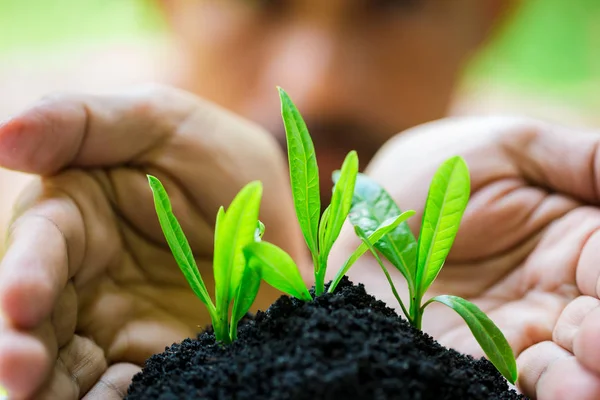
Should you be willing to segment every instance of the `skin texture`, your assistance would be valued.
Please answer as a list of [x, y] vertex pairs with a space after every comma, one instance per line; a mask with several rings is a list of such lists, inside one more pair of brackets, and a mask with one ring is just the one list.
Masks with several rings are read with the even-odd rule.
[[[158, 87], [107, 97], [65, 96], [47, 99], [0, 126], [0, 166], [41, 176], [20, 197], [9, 232], [6, 254], [0, 267], [0, 381], [16, 399], [120, 398], [143, 360], [171, 343], [194, 334], [208, 320], [201, 305], [188, 288], [165, 245], [155, 215], [145, 173], [155, 174], [164, 182], [191, 242], [208, 287], [212, 287], [210, 265], [214, 216], [219, 205], [228, 203], [245, 182], [260, 178], [265, 184], [262, 219], [268, 224], [266, 238], [287, 249], [304, 267], [305, 277], [311, 275], [292, 211], [284, 159], [278, 148], [284, 138], [274, 86], [283, 86], [300, 108], [314, 136], [324, 185], [349, 149], [358, 149], [363, 166], [395, 132], [444, 116], [462, 67], [485, 39], [510, 2], [499, 0], [417, 1], [412, 9], [403, 1], [315, 0], [271, 1], [255, 8], [236, 0], [162, 0], [182, 55], [175, 83], [267, 128], [272, 136], [248, 122], [186, 93]], [[418, 210], [411, 222], [416, 233], [429, 181], [440, 162], [454, 154], [464, 155], [472, 172], [473, 196], [453, 252], [430, 294], [457, 294], [477, 302], [500, 325], [518, 356], [521, 390], [539, 399], [600, 398], [600, 353], [599, 268], [595, 262], [600, 222], [596, 155], [600, 139], [597, 133], [585, 133], [517, 119], [446, 120], [423, 126], [390, 141], [367, 170], [394, 194], [402, 208]], [[453, 312], [433, 305], [425, 314], [424, 328], [446, 344], [476, 355], [481, 352]], [[377, 265], [366, 256], [351, 271], [351, 279], [365, 282], [372, 292], [394, 304]], [[358, 243], [347, 229], [332, 255], [331, 265], [338, 265]], [[263, 308], [277, 295], [265, 287], [256, 307]]]
[[[21, 197], [10, 232], [8, 251], [0, 266], [0, 308], [4, 315], [0, 337], [0, 381], [18, 399], [120, 398], [143, 359], [173, 342], [193, 334], [207, 318], [170, 256], [158, 225], [144, 174], [150, 171], [164, 181], [210, 288], [211, 229], [218, 204], [227, 204], [244, 182], [261, 178], [266, 188], [261, 218], [267, 223], [267, 238], [286, 248], [299, 262], [308, 278], [310, 273], [294, 218], [283, 158], [269, 135], [252, 125], [187, 94], [161, 87], [112, 97], [53, 98], [39, 104], [0, 127], [0, 164], [6, 167], [45, 175]], [[578, 132], [526, 120], [500, 118], [488, 119], [444, 120], [414, 129], [389, 142], [368, 168], [369, 174], [386, 186], [404, 209], [412, 208], [421, 214], [429, 180], [440, 162], [452, 154], [462, 154], [471, 168], [473, 195], [449, 261], [429, 294], [457, 294], [477, 302], [504, 331], [518, 357], [520, 372], [519, 386], [527, 395], [541, 399], [562, 399], [567, 393], [581, 400], [600, 397], [599, 342], [600, 266], [595, 262], [600, 221], [597, 190], [599, 134]], [[480, 352], [470, 334], [451, 311], [433, 307], [425, 313], [424, 328], [445, 344], [476, 355]], [[366, 256], [350, 272], [351, 279], [365, 282], [371, 292], [394, 304], [378, 266]], [[358, 243], [347, 229], [331, 254], [331, 265], [338, 265]], [[257, 306], [265, 307], [276, 293], [262, 293]]]
[[[192, 335], [210, 320], [202, 304], [192, 293], [172, 257], [159, 226], [145, 173], [153, 174], [163, 181], [188, 237], [208, 289], [214, 288], [212, 273], [212, 234], [218, 205], [227, 204], [246, 182], [260, 178], [264, 187], [262, 220], [270, 227], [264, 236], [300, 259], [301, 239], [295, 225], [278, 223], [293, 213], [284, 159], [272, 137], [254, 125], [190, 95], [171, 89], [151, 88], [113, 97], [60, 97], [46, 100], [0, 127], [0, 163], [7, 167], [48, 176], [33, 183], [20, 198], [9, 233], [8, 249], [0, 267], [0, 308], [4, 316], [0, 338], [0, 380], [16, 399], [28, 398], [42, 385], [35, 399], [73, 399], [85, 396], [104, 399], [122, 395], [131, 376], [150, 354], [162, 351], [165, 345]], [[278, 293], [264, 284], [256, 307], [264, 309]]]
[[[465, 158], [471, 170], [472, 195], [454, 246], [442, 272], [425, 298], [443, 294], [454, 294], [476, 302], [503, 331], [516, 354], [520, 376], [518, 387], [528, 396], [541, 399], [597, 399], [600, 395], [599, 337], [600, 331], [600, 268], [597, 262], [600, 224], [598, 168], [597, 156], [600, 143], [600, 134], [588, 132], [579, 132], [534, 121], [511, 118], [480, 118], [476, 119], [448, 119], [418, 127], [390, 141], [368, 168], [368, 173], [388, 189], [403, 209], [416, 209], [417, 215], [410, 220], [411, 229], [417, 234], [429, 183], [435, 170], [443, 160], [457, 154]], [[466, 326], [455, 313], [443, 306], [434, 304], [428, 307], [424, 315], [424, 329], [446, 345], [476, 356], [484, 355]], [[396, 304], [390, 290], [384, 292], [385, 279], [382, 273], [374, 273], [376, 266], [373, 261], [364, 260], [348, 275], [365, 283], [367, 288], [390, 304]], [[338, 243], [334, 258], [341, 261], [358, 243], [348, 228]], [[407, 302], [406, 284], [392, 266], [397, 289]]]

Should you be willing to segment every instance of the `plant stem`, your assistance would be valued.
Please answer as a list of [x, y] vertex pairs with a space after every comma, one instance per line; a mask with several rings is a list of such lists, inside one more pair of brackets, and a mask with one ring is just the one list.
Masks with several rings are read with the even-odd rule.
[[420, 305], [422, 297], [419, 293], [415, 293], [411, 298], [411, 311], [410, 315], [411, 315], [410, 321], [412, 325], [416, 328], [420, 330], [422, 323], [422, 309]]
[[411, 322], [411, 316], [410, 314], [405, 307], [400, 296], [399, 295], [397, 291], [389, 273], [381, 261], [378, 255], [374, 253], [374, 254], [386, 277], [394, 295], [394, 296], [400, 305], [403, 312], [408, 321]]
[[213, 328], [216, 339], [224, 344], [231, 344], [231, 338], [229, 334], [228, 324], [226, 318], [224, 321], [220, 319], [213, 320]]
[[314, 267], [315, 287], [315, 297], [324, 294], [324, 275], [321, 270], [326, 266], [322, 265], [322, 259], [317, 254], [313, 254], [312, 257]]
[[372, 244], [369, 241], [364, 232], [360, 231], [359, 235], [363, 241], [368, 247], [370, 251], [382, 269], [391, 288], [393, 293], [401, 308], [406, 318], [411, 322], [411, 317], [404, 305], [401, 298], [398, 293], [396, 289], [392, 279], [387, 269], [383, 263], [376, 250]]

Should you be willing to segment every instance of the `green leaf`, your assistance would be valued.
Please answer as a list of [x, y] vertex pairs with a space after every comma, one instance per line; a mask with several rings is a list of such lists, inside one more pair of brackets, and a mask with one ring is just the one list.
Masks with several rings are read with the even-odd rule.
[[254, 268], [260, 269], [261, 278], [270, 285], [279, 290], [292, 296], [305, 301], [312, 300], [298, 269], [292, 258], [283, 250], [275, 245], [267, 242], [255, 242], [245, 247], [244, 252], [249, 264]]
[[480, 345], [487, 357], [498, 370], [507, 380], [513, 384], [517, 381], [518, 375], [516, 361], [512, 350], [508, 342], [500, 330], [489, 317], [474, 304], [462, 298], [448, 295], [443, 295], [432, 298], [423, 307], [434, 301], [445, 305], [453, 309], [464, 319], [475, 338]]
[[244, 256], [243, 250], [246, 245], [253, 242], [258, 221], [258, 217], [262, 192], [262, 183], [255, 181], [248, 184], [238, 193], [225, 213], [220, 213], [215, 234], [214, 261], [215, 295], [217, 309], [221, 323], [226, 323], [230, 303], [239, 286], [246, 262]]
[[278, 88], [281, 104], [281, 111], [286, 133], [289, 166], [293, 199], [298, 220], [306, 242], [314, 258], [318, 255], [317, 239], [319, 219], [321, 210], [318, 166], [314, 146], [305, 123], [300, 113], [284, 89]]
[[[329, 220], [329, 216], [331, 208], [331, 204], [327, 206], [322, 215], [321, 218], [318, 230], [318, 248], [323, 250], [328, 228]], [[319, 258], [324, 253], [320, 251], [319, 254]]]
[[[385, 221], [367, 237], [368, 241], [373, 244], [376, 249], [377, 247], [377, 243], [383, 238], [398, 227], [402, 223], [415, 214], [415, 211], [409, 210], [395, 217], [390, 218]], [[349, 270], [352, 265], [368, 250], [368, 246], [363, 242], [355, 250], [339, 270], [329, 287], [328, 292], [333, 294], [333, 292], [343, 277]], [[360, 229], [364, 232], [359, 226], [354, 226]]]
[[330, 206], [330, 211], [328, 217], [328, 221], [323, 246], [320, 250], [326, 258], [329, 253], [334, 243], [338, 237], [352, 205], [354, 189], [359, 166], [357, 152], [351, 151], [346, 157], [343, 163], [339, 177], [339, 179], [335, 185]]
[[255, 241], [261, 241], [265, 231], [265, 226], [259, 219], [255, 232]]
[[261, 281], [260, 270], [257, 269], [247, 264], [243, 272], [241, 281], [236, 294], [234, 297], [234, 302], [231, 319], [230, 328], [230, 336], [231, 340], [237, 340], [237, 327], [239, 322], [246, 314], [251, 307], [255, 300], [259, 290]]
[[417, 257], [417, 282], [419, 295], [423, 295], [433, 282], [439, 273], [452, 246], [469, 199], [470, 189], [469, 172], [465, 161], [460, 157], [456, 156], [451, 158], [443, 163], [434, 175], [426, 202], [418, 244]]
[[[358, 173], [353, 198], [353, 204], [349, 216], [352, 225], [359, 226], [367, 235], [371, 235], [384, 221], [394, 218], [402, 213], [390, 195], [376, 182], [364, 174]], [[398, 269], [407, 280], [411, 291], [415, 284], [416, 274], [416, 264], [417, 242], [407, 223], [401, 223], [394, 229], [386, 234], [377, 242], [371, 241], [378, 250]]]
[[216, 316], [215, 309], [198, 269], [189, 244], [175, 216], [172, 211], [172, 206], [167, 193], [159, 179], [151, 175], [147, 175], [150, 187], [152, 191], [156, 210], [160, 225], [163, 231], [165, 237], [174, 257], [180, 269], [196, 295], [207, 307], [213, 321]]

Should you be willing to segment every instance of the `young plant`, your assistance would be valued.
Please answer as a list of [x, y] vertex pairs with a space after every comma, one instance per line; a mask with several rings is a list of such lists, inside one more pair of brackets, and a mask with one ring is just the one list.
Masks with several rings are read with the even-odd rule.
[[[238, 322], [249, 309], [257, 294], [261, 279], [277, 289], [305, 301], [312, 299], [295, 263], [285, 251], [273, 244], [262, 241], [264, 226], [258, 219], [262, 187], [259, 182], [252, 182], [242, 189], [226, 211], [221, 207], [216, 217], [214, 256], [215, 300], [213, 304], [199, 273], [188, 242], [173, 212], [165, 189], [157, 178], [148, 176], [159, 220], [168, 243], [179, 266], [194, 292], [206, 306], [212, 321], [216, 338], [224, 343], [229, 343], [236, 338]], [[355, 183], [358, 172], [358, 158], [356, 152], [350, 152], [343, 163], [337, 183], [334, 188], [331, 203], [321, 215], [318, 167], [314, 147], [306, 126], [299, 112], [287, 94], [279, 88], [283, 121], [285, 126], [293, 197], [297, 217], [305, 239], [313, 258], [316, 296], [323, 293], [328, 256], [334, 243], [351, 208]], [[371, 240], [405, 219], [411, 214], [405, 213], [380, 230]], [[361, 245], [345, 265], [350, 266], [367, 248]], [[233, 309], [230, 317], [228, 311], [233, 300]]]
[[278, 88], [280, 96], [282, 116], [286, 133], [289, 166], [293, 200], [298, 221], [313, 261], [315, 285], [315, 294], [320, 296], [324, 291], [326, 270], [328, 257], [334, 243], [337, 239], [351, 207], [355, 183], [358, 172], [358, 158], [355, 151], [351, 151], [346, 157], [341, 168], [338, 181], [334, 188], [330, 205], [321, 213], [321, 200], [318, 168], [314, 146], [303, 118], [287, 93], [283, 89]]
[[[215, 302], [213, 303], [198, 269], [189, 244], [173, 212], [169, 198], [161, 182], [153, 176], [148, 175], [148, 179], [153, 194], [156, 211], [163, 233], [178, 265], [196, 295], [206, 306], [211, 319], [216, 339], [226, 344], [236, 339], [238, 322], [249, 310], [258, 293], [261, 277], [260, 270], [248, 266], [242, 250], [249, 244], [261, 238], [264, 227], [257, 221], [262, 193], [262, 184], [258, 182], [251, 182], [240, 191], [231, 203], [226, 212], [223, 207], [218, 210], [215, 227], [213, 264], [215, 287]], [[230, 317], [229, 312], [232, 301], [233, 305]]]
[[[385, 222], [398, 215], [403, 215], [388, 193], [375, 182], [362, 174], [358, 175], [350, 218], [356, 232], [366, 249], [370, 250], [381, 267], [403, 312], [410, 323], [420, 330], [424, 310], [429, 304], [436, 302], [446, 305], [458, 313], [464, 320], [489, 359], [510, 383], [515, 383], [517, 378], [516, 362], [511, 348], [503, 334], [487, 316], [474, 304], [460, 297], [447, 295], [436, 296], [423, 303], [422, 299], [440, 272], [453, 243], [469, 199], [470, 188], [469, 173], [466, 163], [459, 157], [453, 157], [443, 163], [434, 175], [425, 205], [421, 228], [418, 241], [412, 234], [407, 224], [403, 222], [397, 224]], [[376, 250], [382, 253], [385, 257], [404, 277], [408, 285], [409, 299], [409, 308], [405, 306]], [[342, 276], [338, 276], [330, 286], [328, 291], [333, 292]]]

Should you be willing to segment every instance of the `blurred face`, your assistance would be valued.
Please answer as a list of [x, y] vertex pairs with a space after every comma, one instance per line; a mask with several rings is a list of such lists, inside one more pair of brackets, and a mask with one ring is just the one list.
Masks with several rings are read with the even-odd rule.
[[289, 93], [305, 118], [315, 143], [323, 181], [330, 188], [330, 171], [339, 168], [346, 152], [356, 149], [364, 166], [381, 145], [394, 134], [409, 127], [444, 116], [462, 67], [485, 38], [507, 0], [163, 0], [163, 4], [179, 43], [184, 60], [179, 85], [265, 126], [283, 145], [285, 137], [281, 120], [276, 85], [281, 86]]

